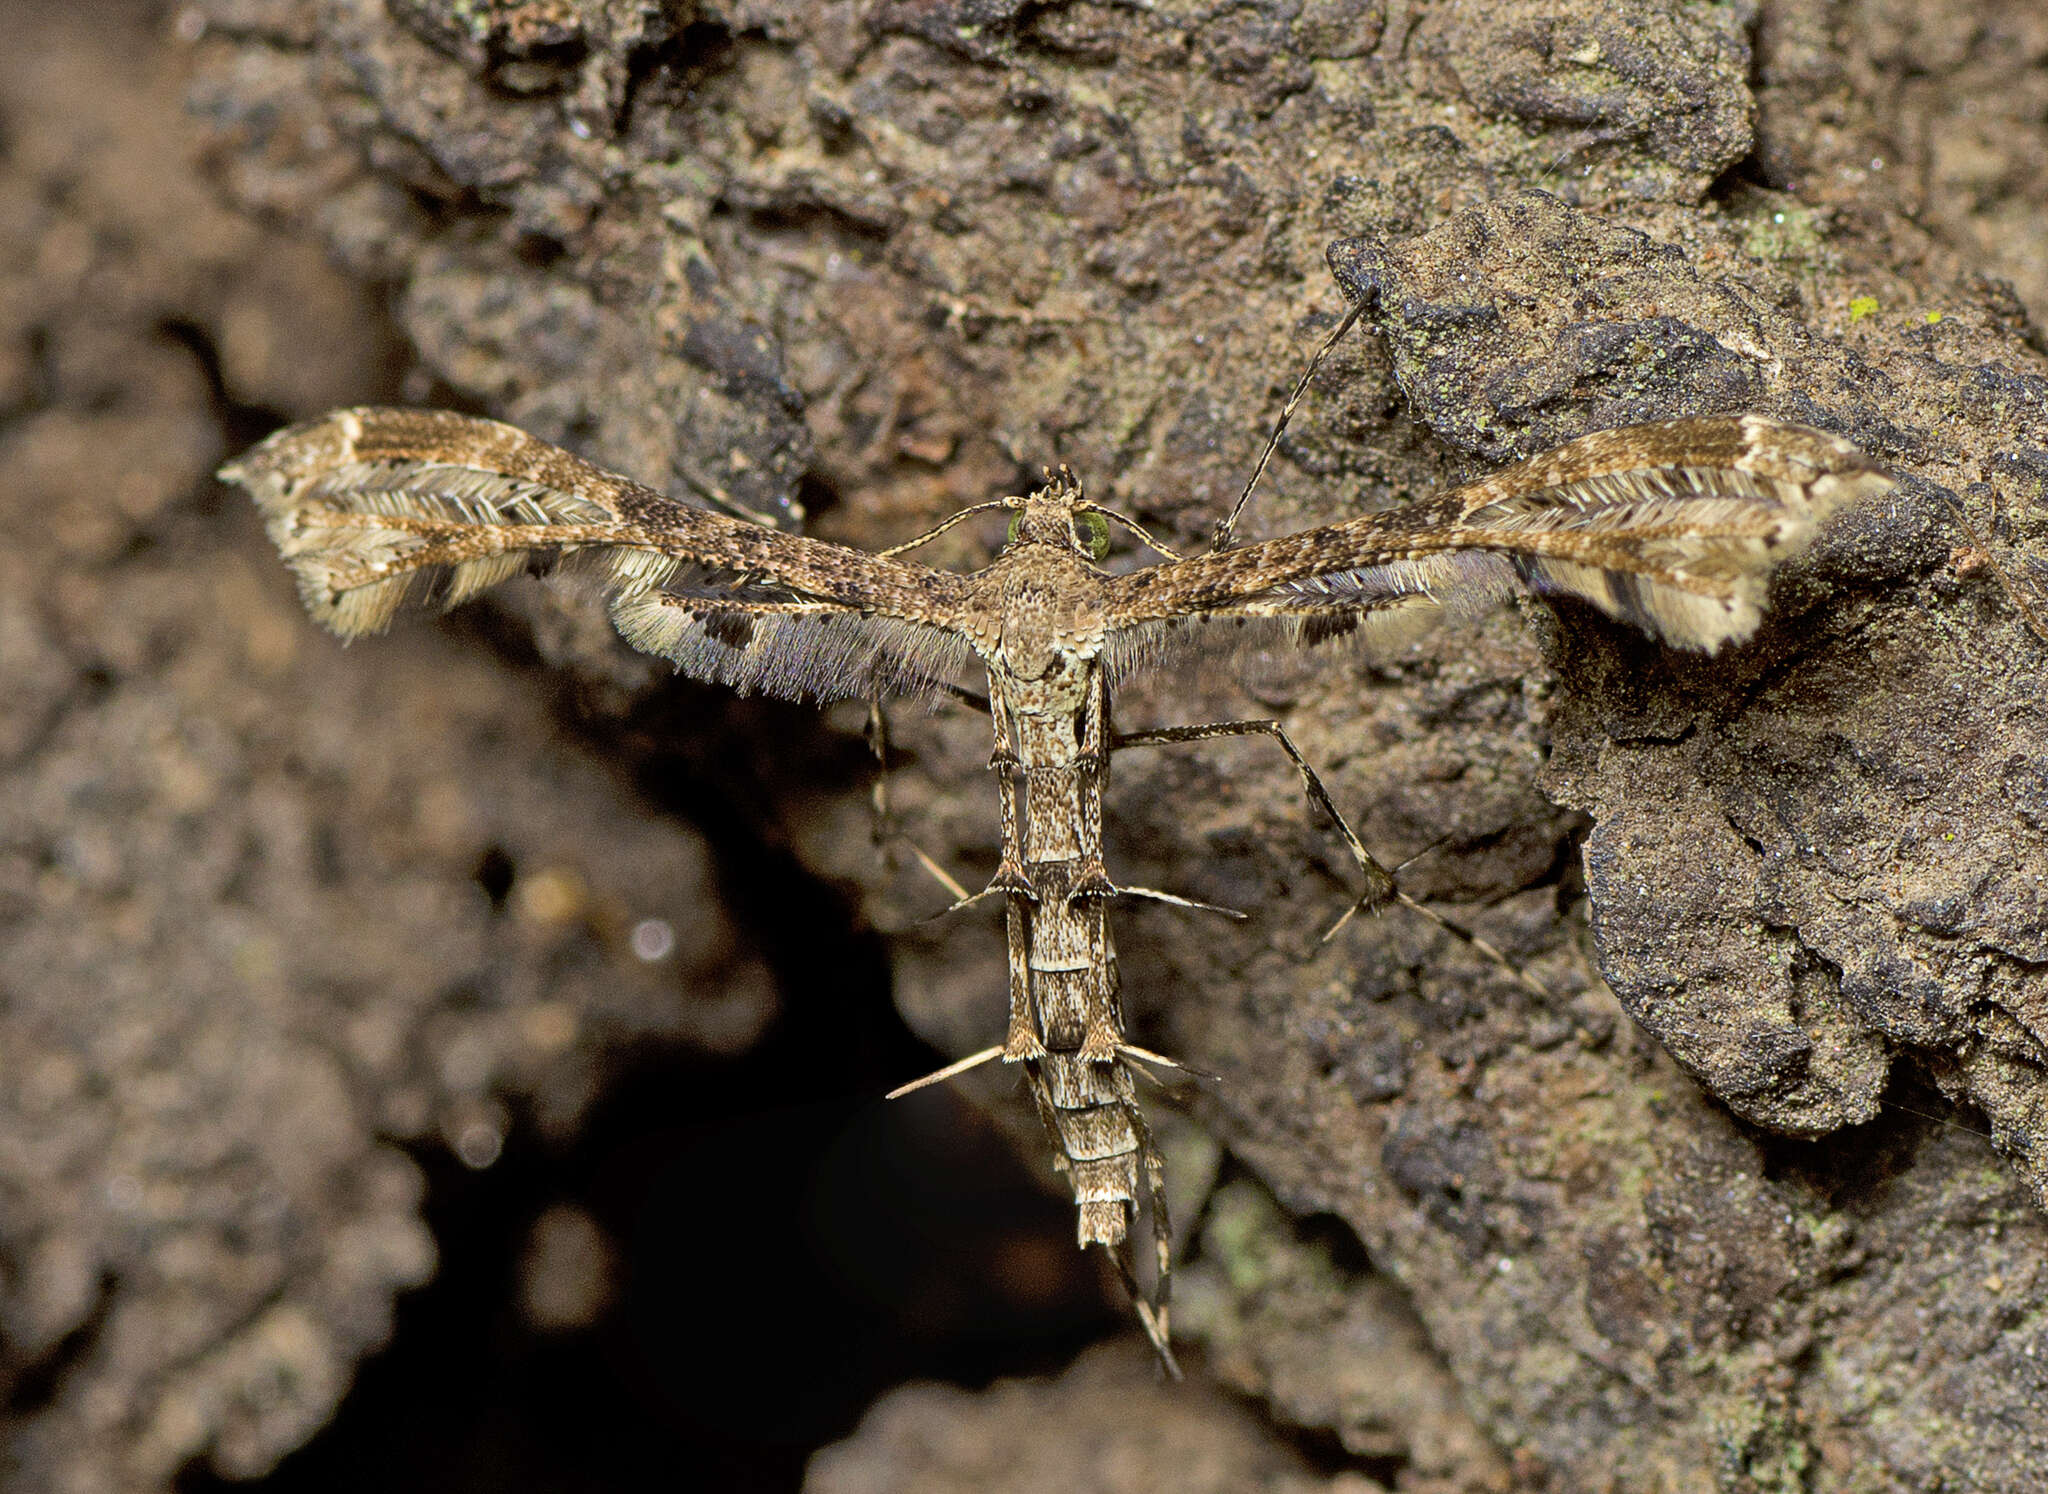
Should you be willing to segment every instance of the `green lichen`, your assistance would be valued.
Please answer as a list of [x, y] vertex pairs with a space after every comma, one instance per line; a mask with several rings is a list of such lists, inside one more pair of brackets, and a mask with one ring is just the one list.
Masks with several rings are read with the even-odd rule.
[[1259, 1292], [1287, 1282], [1338, 1289], [1340, 1272], [1321, 1245], [1300, 1241], [1286, 1216], [1264, 1190], [1247, 1181], [1225, 1184], [1210, 1200], [1208, 1217], [1202, 1236], [1204, 1257], [1216, 1261], [1235, 1290], [1241, 1293]]
[[1753, 1490], [1760, 1494], [1804, 1494], [1810, 1487], [1809, 1479], [1815, 1456], [1784, 1409], [1746, 1396], [1719, 1397], [1707, 1407], [1707, 1425], [1717, 1452], [1717, 1482], [1725, 1489]]
[[1815, 213], [1786, 199], [1774, 199], [1765, 209], [1744, 224], [1744, 248], [1755, 258], [1771, 262], [1811, 260], [1821, 256], [1823, 240]]

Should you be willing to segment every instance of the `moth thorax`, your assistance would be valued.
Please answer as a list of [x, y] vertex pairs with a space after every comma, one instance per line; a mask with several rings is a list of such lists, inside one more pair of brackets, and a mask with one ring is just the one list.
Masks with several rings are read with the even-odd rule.
[[1054, 512], [1034, 506], [1021, 512], [1012, 522], [1007, 538], [1009, 545], [1053, 546], [1064, 549], [1071, 547], [1068, 538], [1069, 522], [1064, 512]]

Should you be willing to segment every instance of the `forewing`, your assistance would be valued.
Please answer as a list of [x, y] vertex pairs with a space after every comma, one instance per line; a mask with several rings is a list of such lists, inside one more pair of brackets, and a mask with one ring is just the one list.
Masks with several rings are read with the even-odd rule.
[[1110, 596], [1110, 667], [1119, 674], [1152, 663], [1185, 636], [1242, 631], [1261, 642], [1277, 631], [1300, 643], [1338, 636], [1398, 640], [1444, 608], [1487, 601], [1523, 585], [1539, 593], [1577, 596], [1675, 646], [1711, 652], [1756, 630], [1771, 571], [1805, 547], [1820, 522], [1841, 505], [1888, 489], [1892, 482], [1849, 442], [1820, 431], [1755, 416], [1695, 418], [1600, 432], [1417, 504], [1229, 551], [1148, 568], [1119, 579]]
[[950, 681], [967, 657], [967, 644], [953, 628], [963, 585], [955, 575], [777, 531], [687, 506], [499, 422], [441, 412], [359, 408], [274, 434], [219, 474], [250, 491], [314, 618], [345, 638], [383, 630], [408, 602], [456, 604], [513, 575], [553, 571], [589, 582], [609, 597], [614, 621], [632, 645], [670, 659], [691, 676], [794, 698], [842, 698], [925, 691]]

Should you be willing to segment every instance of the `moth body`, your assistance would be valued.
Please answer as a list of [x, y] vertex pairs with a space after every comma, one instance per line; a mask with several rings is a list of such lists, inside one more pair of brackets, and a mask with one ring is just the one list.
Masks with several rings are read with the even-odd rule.
[[[1002, 1059], [1022, 1065], [1030, 1093], [1076, 1199], [1078, 1243], [1109, 1250], [1163, 1364], [1172, 1365], [1166, 1306], [1171, 1260], [1161, 1163], [1137, 1102], [1132, 1072], [1120, 1051], [1124, 1041], [1119, 974], [1106, 908], [1117, 891], [1104, 868], [1101, 803], [1109, 767], [1108, 694], [1100, 658], [1105, 630], [1100, 599], [1106, 581], [1090, 553], [1098, 537], [1079, 532], [1080, 489], [1063, 476], [1025, 499], [1002, 555], [974, 579], [994, 595], [993, 646], [985, 655], [1001, 809], [1002, 857], [990, 890], [1005, 894], [1009, 1016]], [[1139, 1286], [1130, 1243], [1140, 1209], [1141, 1174], [1153, 1221], [1157, 1284], [1149, 1298]]]

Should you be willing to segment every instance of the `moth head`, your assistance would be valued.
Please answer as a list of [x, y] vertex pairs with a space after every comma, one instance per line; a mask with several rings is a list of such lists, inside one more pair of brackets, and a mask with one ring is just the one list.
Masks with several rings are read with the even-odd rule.
[[1170, 560], [1181, 558], [1154, 539], [1141, 525], [1121, 513], [1086, 500], [1080, 480], [1064, 465], [1055, 473], [1047, 471], [1045, 485], [1026, 497], [1007, 497], [992, 505], [1012, 510], [1005, 548], [1027, 544], [1044, 545], [1070, 552], [1093, 564], [1099, 564], [1108, 556], [1113, 528], [1119, 528]]
[[1093, 563], [1106, 557], [1109, 547], [1109, 525], [1100, 508], [1085, 501], [1080, 481], [1064, 465], [1056, 473], [1047, 471], [1045, 484], [1027, 497], [1004, 500], [1004, 505], [1014, 510], [1008, 529], [1006, 545], [1012, 547], [1024, 544], [1046, 545], [1068, 550]]

